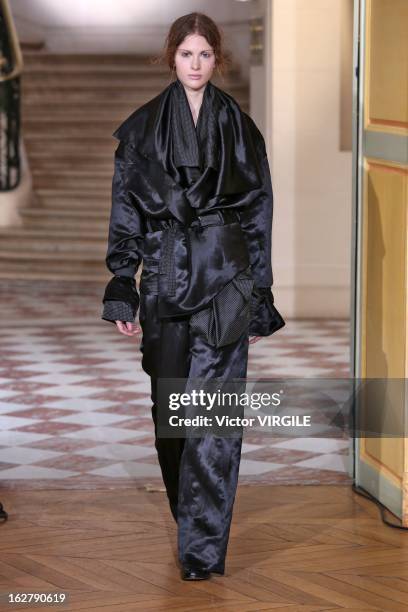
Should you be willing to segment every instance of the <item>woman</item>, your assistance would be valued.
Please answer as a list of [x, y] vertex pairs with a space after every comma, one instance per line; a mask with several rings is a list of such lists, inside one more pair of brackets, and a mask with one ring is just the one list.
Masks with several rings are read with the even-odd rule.
[[[219, 29], [210, 18], [200, 13], [191, 13], [176, 20], [169, 30], [165, 56], [176, 77], [160, 94], [132, 113], [113, 134], [120, 141], [115, 154], [111, 213], [106, 264], [114, 275], [105, 289], [102, 318], [115, 323], [120, 333], [130, 336], [142, 332], [142, 367], [151, 379], [152, 415], [155, 427], [155, 444], [172, 514], [178, 525], [178, 548], [182, 579], [194, 580], [209, 578], [211, 572], [223, 574], [241, 453], [242, 438], [207, 436], [196, 438], [158, 436], [158, 379], [212, 380], [243, 379], [247, 372], [248, 345], [282, 327], [285, 323], [273, 304], [271, 259], [272, 189], [264, 139], [254, 123], [233, 98], [211, 83], [214, 68], [223, 69], [225, 62]], [[143, 267], [138, 294], [134, 276], [143, 260]], [[132, 325], [140, 305], [140, 327]]]

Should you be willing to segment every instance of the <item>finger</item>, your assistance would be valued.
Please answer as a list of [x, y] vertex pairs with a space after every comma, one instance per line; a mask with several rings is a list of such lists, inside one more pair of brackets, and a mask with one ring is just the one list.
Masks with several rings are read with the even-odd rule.
[[141, 329], [140, 325], [130, 322], [126, 322], [127, 329], [131, 332], [131, 335], [135, 335], [141, 332], [142, 331], [142, 327]]
[[115, 321], [120, 332], [125, 335], [130, 336], [132, 335], [132, 333], [128, 331], [127, 327], [126, 327], [124, 322], [120, 321]]
[[130, 324], [130, 330], [132, 334], [133, 335], [134, 335], [141, 332], [142, 330], [141, 325], [140, 327], [140, 322], [134, 322]]
[[252, 344], [257, 342], [263, 337], [261, 336], [252, 336], [254, 337], [250, 337], [249, 343]]
[[141, 332], [142, 330], [140, 326], [131, 322], [121, 322], [124, 335], [131, 336], [133, 336]]

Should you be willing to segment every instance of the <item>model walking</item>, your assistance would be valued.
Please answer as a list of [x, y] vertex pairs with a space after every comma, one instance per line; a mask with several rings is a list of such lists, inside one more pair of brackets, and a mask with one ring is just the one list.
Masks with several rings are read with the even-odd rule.
[[[106, 264], [114, 276], [105, 288], [102, 318], [115, 323], [122, 334], [131, 335], [141, 332], [142, 367], [151, 379], [152, 415], [155, 427], [155, 444], [172, 514], [178, 525], [178, 548], [182, 579], [205, 579], [213, 572], [223, 574], [240, 462], [242, 439], [207, 435], [201, 438], [170, 438], [157, 436], [157, 385], [160, 378], [223, 380], [247, 377], [248, 344], [271, 334], [285, 324], [272, 302], [271, 235], [273, 200], [270, 174], [264, 139], [251, 118], [241, 110], [234, 99], [210, 81], [214, 68], [223, 69], [225, 61], [219, 29], [211, 19], [201, 13], [192, 13], [179, 18], [172, 24], [166, 42], [165, 58], [176, 77], [160, 94], [132, 113], [113, 134], [120, 141], [116, 150], [112, 192], [112, 203]], [[143, 266], [138, 294], [134, 276], [143, 260]], [[139, 307], [140, 328], [133, 324]]]

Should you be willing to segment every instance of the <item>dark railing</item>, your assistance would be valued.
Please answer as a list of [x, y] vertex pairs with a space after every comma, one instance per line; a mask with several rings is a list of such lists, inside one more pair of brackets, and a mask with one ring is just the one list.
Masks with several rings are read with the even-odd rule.
[[21, 169], [19, 149], [20, 127], [20, 77], [23, 65], [21, 52], [9, 5], [8, 0], [0, 0], [0, 191], [8, 191], [13, 189], [19, 184], [21, 176]]

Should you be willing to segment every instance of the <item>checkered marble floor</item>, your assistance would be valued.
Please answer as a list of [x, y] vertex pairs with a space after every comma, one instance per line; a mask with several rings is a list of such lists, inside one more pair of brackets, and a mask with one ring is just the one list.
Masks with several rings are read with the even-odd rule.
[[[100, 319], [102, 288], [99, 284], [8, 281], [1, 281], [0, 303], [1, 315], [0, 330], [2, 350], [0, 360], [0, 482], [2, 487], [49, 488], [84, 488], [134, 485], [162, 488], [161, 474], [154, 445], [154, 429], [151, 417], [150, 380], [141, 367], [140, 336], [130, 338], [120, 334], [114, 325]], [[275, 334], [250, 346], [248, 378], [314, 377], [343, 379], [349, 377], [349, 322], [344, 320], [286, 320], [286, 326]], [[324, 436], [324, 427], [318, 437], [265, 438], [247, 430], [244, 437], [240, 470], [240, 483], [313, 484], [350, 483], [349, 439], [340, 437]]]

